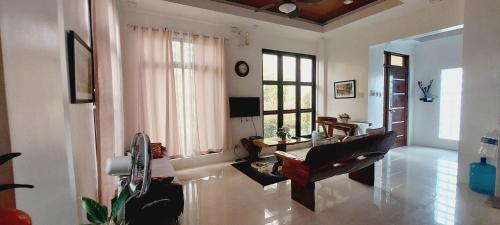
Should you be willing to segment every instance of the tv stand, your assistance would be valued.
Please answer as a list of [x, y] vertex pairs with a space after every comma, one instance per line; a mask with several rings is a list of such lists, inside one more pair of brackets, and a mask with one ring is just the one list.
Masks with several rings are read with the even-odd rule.
[[251, 141], [259, 139], [260, 139], [264, 138], [260, 136], [250, 136], [248, 139]]
[[249, 136], [251, 137], [241, 139], [240, 142], [243, 148], [248, 152], [248, 156], [245, 159], [250, 162], [253, 162], [258, 160], [259, 159], [259, 155], [261, 151], [261, 148], [258, 146], [254, 144], [254, 140], [262, 139], [262, 137], [258, 136]]

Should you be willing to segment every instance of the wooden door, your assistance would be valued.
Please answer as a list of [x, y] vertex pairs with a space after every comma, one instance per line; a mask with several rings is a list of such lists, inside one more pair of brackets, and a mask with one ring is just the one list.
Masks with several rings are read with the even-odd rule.
[[407, 145], [408, 123], [408, 91], [409, 69], [409, 56], [401, 54], [389, 52], [385, 52], [385, 73], [384, 77], [385, 83], [384, 118], [384, 123], [387, 130], [396, 132], [397, 136], [396, 141], [393, 148], [399, 147]]

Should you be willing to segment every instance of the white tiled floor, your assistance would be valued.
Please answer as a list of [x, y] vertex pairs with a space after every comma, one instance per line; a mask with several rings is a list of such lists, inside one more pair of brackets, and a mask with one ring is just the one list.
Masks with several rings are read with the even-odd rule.
[[404, 224], [413, 225], [436, 224], [451, 225], [455, 224], [466, 225], [479, 224], [483, 225], [500, 224], [500, 210], [490, 208], [487, 197], [470, 191], [466, 185], [456, 184], [457, 153], [450, 151], [412, 146], [392, 150], [376, 167], [376, 187], [369, 187], [348, 179], [346, 175], [334, 177], [316, 183], [316, 212], [312, 212], [290, 198], [290, 185], [288, 181], [264, 187], [249, 178], [228, 164], [221, 164], [177, 172], [185, 190], [185, 209], [181, 224], [232, 225], [261, 225], [294, 224], [298, 225], [319, 224], [360, 225], [385, 224], [389, 225]]

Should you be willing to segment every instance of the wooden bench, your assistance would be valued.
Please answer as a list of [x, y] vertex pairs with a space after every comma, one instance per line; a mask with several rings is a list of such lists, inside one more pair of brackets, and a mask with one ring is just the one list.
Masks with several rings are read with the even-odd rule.
[[367, 185], [373, 186], [374, 182], [374, 163], [383, 158], [393, 144], [396, 138], [396, 133], [391, 131], [383, 134], [371, 135], [352, 141], [336, 143], [313, 147], [310, 150], [294, 153], [294, 151], [288, 152], [277, 151], [273, 154], [282, 162], [282, 175], [291, 179], [292, 199], [314, 211], [315, 209], [315, 182], [321, 180], [337, 175], [348, 173], [350, 178]]

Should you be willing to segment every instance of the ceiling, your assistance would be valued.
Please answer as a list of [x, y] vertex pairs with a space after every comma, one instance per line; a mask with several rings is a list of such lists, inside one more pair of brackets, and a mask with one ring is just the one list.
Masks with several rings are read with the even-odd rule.
[[[342, 0], [324, 0], [318, 3], [302, 3], [296, 0], [292, 0], [298, 6], [300, 14], [299, 17], [306, 20], [311, 21], [318, 24], [325, 24], [331, 20], [340, 16], [346, 14], [376, 1], [378, 0], [356, 0], [351, 4], [345, 5]], [[259, 8], [265, 6], [269, 4], [276, 3], [275, 6], [267, 10], [276, 13], [280, 13], [278, 7], [282, 1], [272, 0], [227, 0], [222, 2], [231, 3], [235, 3], [242, 6], [249, 6], [255, 8]]]
[[[267, 30], [271, 32], [277, 31], [284, 35], [309, 39], [313, 37], [323, 36], [326, 37], [333, 34], [331, 31], [347, 27], [353, 28], [359, 26], [366, 26], [383, 21], [388, 21], [392, 18], [396, 18], [409, 13], [420, 10], [430, 3], [428, 1], [442, 1], [440, 0], [370, 0], [371, 2], [355, 9], [350, 7], [349, 10], [351, 11], [333, 15], [336, 17], [323, 23], [319, 23], [308, 19], [300, 18], [296, 18], [292, 19], [284, 14], [266, 10], [262, 12], [255, 12], [256, 7], [242, 3], [243, 1], [256, 2], [265, 2], [274, 1], [278, 2], [281, 0], [171, 0], [118, 0], [121, 6], [131, 10], [139, 10], [143, 12], [159, 13], [165, 16], [170, 16], [174, 17], [179, 16], [189, 19], [201, 20], [209, 23], [220, 24], [225, 24], [229, 26], [246, 26], [253, 27], [258, 25], [259, 30]], [[343, 3], [343, 0], [323, 0], [321, 4], [335, 2]], [[352, 6], [364, 0], [355, 0]], [[306, 8], [312, 5], [305, 5], [303, 11], [308, 12]], [[337, 13], [341, 12], [341, 10], [336, 10]], [[319, 18], [318, 15], [312, 15]]]
[[423, 42], [435, 40], [448, 37], [459, 35], [463, 35], [463, 24], [462, 26], [454, 27], [450, 29], [441, 30], [424, 36], [415, 38], [414, 40], [421, 42]]

